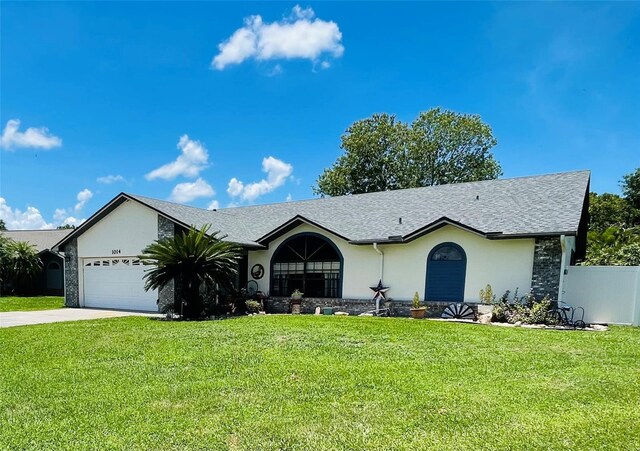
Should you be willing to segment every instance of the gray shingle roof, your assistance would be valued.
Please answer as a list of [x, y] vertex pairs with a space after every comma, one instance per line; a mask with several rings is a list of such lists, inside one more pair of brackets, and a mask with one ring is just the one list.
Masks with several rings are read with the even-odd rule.
[[14, 241], [25, 241], [35, 246], [39, 253], [46, 250], [50, 250], [60, 241], [70, 234], [74, 230], [68, 229], [53, 229], [49, 230], [20, 230], [4, 231], [0, 232], [4, 236], [8, 237]]
[[135, 195], [127, 195], [183, 223], [200, 227], [205, 224], [212, 224], [212, 230], [219, 230], [228, 235], [227, 240], [243, 244], [254, 244], [261, 238], [296, 217], [301, 216], [351, 241], [385, 240], [392, 236], [409, 236], [444, 217], [485, 234], [520, 235], [539, 235], [577, 232], [590, 179], [590, 171], [577, 171], [545, 175], [455, 184], [272, 204], [220, 209], [211, 211]]

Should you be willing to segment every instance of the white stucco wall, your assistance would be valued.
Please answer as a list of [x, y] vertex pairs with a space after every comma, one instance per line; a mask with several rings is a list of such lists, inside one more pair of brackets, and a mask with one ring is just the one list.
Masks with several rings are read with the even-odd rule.
[[[101, 257], [117, 255], [128, 256], [139, 255], [144, 248], [158, 238], [157, 213], [150, 209], [132, 201], [126, 201], [95, 224], [78, 238], [78, 254], [79, 258], [92, 257]], [[112, 254], [118, 249], [120, 253]]]
[[[476, 302], [479, 298], [479, 290], [490, 283], [495, 293], [499, 296], [507, 289], [512, 291], [518, 288], [521, 294], [528, 292], [531, 285], [534, 249], [534, 239], [490, 240], [453, 226], [445, 226], [407, 244], [388, 244], [378, 246], [385, 255], [383, 282], [389, 286], [388, 297], [399, 300], [410, 300], [417, 290], [422, 300], [425, 292], [427, 257], [432, 248], [443, 242], [454, 242], [463, 248], [467, 256], [467, 266], [465, 288], [465, 302]], [[371, 245], [362, 246], [350, 245], [344, 240], [307, 224], [303, 224], [270, 243], [269, 249], [249, 252], [249, 268], [258, 263], [265, 267], [265, 276], [258, 281], [259, 289], [268, 294], [269, 288], [271, 256], [282, 242], [291, 236], [303, 232], [316, 232], [331, 239], [341, 252], [344, 258], [342, 298], [368, 298], [372, 296], [369, 286], [377, 284], [380, 277], [380, 258]]]
[[84, 305], [84, 273], [83, 258], [92, 257], [131, 257], [139, 255], [145, 247], [158, 238], [158, 213], [133, 201], [126, 201], [78, 237], [78, 255], [79, 297], [81, 305]]

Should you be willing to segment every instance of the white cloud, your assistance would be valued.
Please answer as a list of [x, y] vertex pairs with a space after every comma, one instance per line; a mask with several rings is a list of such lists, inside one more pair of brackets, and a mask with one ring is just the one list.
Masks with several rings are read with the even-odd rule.
[[204, 197], [211, 197], [215, 195], [215, 192], [209, 184], [201, 178], [198, 178], [195, 182], [191, 183], [188, 182], [179, 184], [174, 187], [170, 196], [170, 200], [181, 203], [189, 202], [197, 198]]
[[280, 64], [276, 64], [271, 70], [267, 72], [267, 75], [270, 76], [270, 77], [279, 75], [283, 73], [283, 69], [281, 65]]
[[220, 208], [220, 205], [218, 200], [213, 200], [209, 205], [207, 208], [209, 210], [216, 210]]
[[48, 129], [45, 127], [36, 128], [32, 127], [28, 128], [23, 132], [19, 131], [20, 120], [16, 119], [12, 119], [8, 121], [0, 138], [0, 146], [8, 150], [16, 148], [30, 148], [49, 149], [62, 146], [62, 139], [49, 133]]
[[118, 182], [122, 182], [126, 181], [124, 177], [120, 175], [106, 175], [108, 176], [103, 176], [96, 179], [98, 183], [107, 184], [112, 184]]
[[243, 183], [234, 177], [229, 181], [228, 185], [227, 192], [231, 197], [235, 197], [239, 196], [242, 192], [244, 187]]
[[284, 184], [293, 171], [292, 165], [276, 158], [270, 156], [262, 160], [262, 170], [267, 173], [267, 178], [253, 183], [246, 184], [234, 177], [229, 182], [227, 192], [231, 197], [240, 197], [242, 200], [251, 202], [263, 195], [273, 191]]
[[86, 221], [86, 218], [80, 219], [78, 219], [72, 216], [69, 216], [63, 220], [61, 225], [69, 225], [76, 226], [76, 227], [80, 225]]
[[265, 23], [260, 15], [251, 16], [244, 19], [244, 26], [233, 33], [230, 38], [218, 45], [219, 53], [213, 58], [212, 66], [218, 70], [222, 70], [229, 65], [239, 64], [248, 59], [253, 58], [257, 60], [286, 59], [300, 58], [315, 61], [323, 54], [327, 54], [337, 57], [343, 56], [344, 48], [341, 42], [342, 35], [337, 24], [332, 21], [326, 21], [316, 18], [314, 11], [310, 8], [302, 8], [297, 4], [292, 10], [291, 16], [277, 22]]
[[55, 209], [53, 217], [55, 225], [72, 225], [77, 227], [86, 221], [86, 218], [79, 219], [73, 216], [70, 216], [68, 211], [64, 207]]
[[76, 204], [74, 208], [76, 213], [79, 213], [88, 201], [93, 197], [93, 193], [88, 189], [84, 189], [77, 194], [77, 199], [78, 203]]
[[54, 212], [54, 220], [57, 222], [63, 222], [66, 217], [67, 217], [67, 213], [66, 209], [62, 208], [56, 208]]
[[161, 179], [168, 180], [172, 180], [180, 175], [191, 178], [198, 177], [199, 173], [208, 166], [208, 153], [206, 148], [198, 141], [191, 140], [186, 134], [180, 137], [177, 147], [181, 150], [181, 153], [175, 161], [164, 165], [144, 175], [147, 180]]
[[5, 223], [8, 230], [35, 229], [49, 229], [54, 227], [53, 223], [48, 223], [37, 208], [28, 205], [27, 209], [24, 212], [16, 208], [15, 209], [9, 206], [4, 198], [0, 197], [0, 217]]
[[291, 202], [293, 199], [291, 194], [290, 192], [287, 196], [285, 201], [287, 202]]

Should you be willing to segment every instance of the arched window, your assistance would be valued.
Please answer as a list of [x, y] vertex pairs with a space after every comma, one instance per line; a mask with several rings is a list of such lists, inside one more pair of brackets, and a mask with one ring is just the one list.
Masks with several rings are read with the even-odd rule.
[[52, 270], [58, 270], [60, 269], [60, 265], [56, 262], [52, 261], [47, 265], [47, 269]]
[[318, 234], [310, 233], [304, 233], [291, 237], [281, 244], [273, 255], [271, 262], [271, 285], [270, 294], [274, 296], [290, 296], [295, 289], [302, 291], [305, 297], [320, 297], [339, 298], [341, 294], [343, 258], [336, 246], [328, 239]]

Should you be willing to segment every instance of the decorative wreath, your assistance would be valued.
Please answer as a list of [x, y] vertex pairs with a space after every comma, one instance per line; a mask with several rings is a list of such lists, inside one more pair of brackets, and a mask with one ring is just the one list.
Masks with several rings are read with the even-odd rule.
[[260, 264], [255, 264], [251, 269], [251, 274], [254, 279], [258, 279], [258, 280], [262, 278], [264, 274], [264, 267]]

